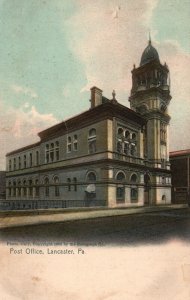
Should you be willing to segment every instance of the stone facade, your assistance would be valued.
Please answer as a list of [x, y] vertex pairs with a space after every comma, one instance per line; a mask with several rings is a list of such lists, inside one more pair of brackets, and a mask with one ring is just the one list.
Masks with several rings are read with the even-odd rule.
[[[167, 107], [171, 98], [169, 92], [169, 85], [167, 85], [168, 68], [153, 57], [150, 61], [146, 59], [146, 64], [133, 69], [133, 85], [130, 98], [131, 109], [118, 103], [113, 92], [113, 98], [110, 100], [103, 96], [101, 90], [95, 87], [91, 88], [91, 106], [89, 110], [39, 133], [40, 142], [6, 154], [7, 161], [6, 194], [7, 208], [18, 209], [61, 207], [89, 207], [97, 206], [120, 207], [124, 206], [166, 204], [171, 203], [171, 179], [168, 144], [168, 127], [170, 118], [167, 113]], [[161, 85], [153, 81], [150, 86], [151, 75], [153, 79], [160, 77], [164, 80]]]

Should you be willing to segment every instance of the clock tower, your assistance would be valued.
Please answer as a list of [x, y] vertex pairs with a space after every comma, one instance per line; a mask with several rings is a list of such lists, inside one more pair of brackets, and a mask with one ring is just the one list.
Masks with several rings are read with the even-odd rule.
[[144, 128], [144, 144], [142, 156], [148, 161], [150, 166], [154, 168], [170, 169], [169, 160], [169, 136], [168, 129], [170, 118], [168, 114], [168, 106], [171, 100], [170, 89], [170, 83], [169, 70], [167, 64], [161, 64], [157, 50], [153, 47], [150, 38], [148, 44], [142, 55], [139, 68], [134, 67], [132, 71], [132, 85], [131, 94], [129, 98], [131, 109], [144, 116], [147, 120], [146, 128]]
[[141, 156], [144, 162], [144, 185], [144, 205], [165, 204], [171, 204], [171, 176], [169, 158], [169, 127], [170, 117], [168, 113], [168, 107], [171, 99], [170, 90], [170, 79], [169, 70], [167, 64], [161, 64], [157, 50], [152, 45], [150, 38], [148, 44], [142, 54], [139, 67], [134, 67], [132, 71], [132, 85], [131, 94], [129, 98], [131, 109], [142, 115], [147, 121], [142, 134]]

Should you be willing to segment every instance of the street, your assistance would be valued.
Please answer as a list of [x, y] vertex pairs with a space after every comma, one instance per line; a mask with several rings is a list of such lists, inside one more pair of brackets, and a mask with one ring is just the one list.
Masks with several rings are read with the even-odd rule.
[[37, 241], [42, 242], [60, 242], [76, 244], [96, 246], [97, 245], [134, 245], [151, 244], [153, 243], [160, 244], [173, 239], [189, 242], [190, 240], [190, 209], [186, 208], [187, 209], [180, 209], [147, 213], [145, 214], [137, 214], [121, 216], [114, 216], [110, 217], [93, 219], [72, 221], [61, 223], [55, 223], [39, 225], [34, 225], [10, 228], [2, 229], [0, 231], [0, 237], [1, 241], [16, 241], [21, 243], [26, 241], [31, 242]]

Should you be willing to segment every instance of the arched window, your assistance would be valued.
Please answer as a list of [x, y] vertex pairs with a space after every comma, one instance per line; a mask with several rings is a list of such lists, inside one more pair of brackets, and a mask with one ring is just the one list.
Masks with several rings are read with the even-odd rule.
[[130, 138], [130, 133], [127, 129], [125, 132], [125, 137], [126, 139]]
[[67, 178], [67, 183], [68, 191], [71, 191], [71, 179], [69, 178]]
[[59, 143], [60, 142], [56, 141], [55, 146], [56, 147], [55, 150], [56, 161], [60, 160], [59, 159], [59, 151], [60, 153], [59, 148]]
[[135, 174], [134, 173], [131, 177], [131, 181], [130, 179], [131, 183], [136, 183], [137, 181], [137, 175]]
[[120, 126], [120, 129], [119, 127], [117, 132], [120, 137], [123, 136], [123, 130]]
[[96, 180], [96, 174], [95, 173], [91, 171], [91, 172], [88, 173], [87, 177], [87, 181], [91, 182], [95, 182]]
[[136, 134], [134, 133], [132, 133], [132, 140], [135, 141], [136, 141]]
[[124, 179], [125, 181], [125, 176], [123, 172], [119, 172], [116, 177], [116, 179], [118, 182], [116, 188], [116, 199], [118, 203], [122, 203], [125, 202], [125, 187], [123, 183]]
[[74, 135], [73, 146], [74, 151], [77, 151], [78, 149], [78, 139], [77, 135]]
[[93, 128], [89, 130], [89, 138], [96, 137], [96, 129]]
[[44, 180], [45, 190], [45, 197], [49, 197], [49, 179], [47, 176]]
[[89, 154], [91, 154], [95, 153], [97, 149], [96, 148], [96, 129], [93, 128], [89, 130], [88, 143]]
[[58, 176], [55, 176], [54, 179], [54, 186], [55, 184], [54, 188], [54, 192], [56, 197], [59, 197], [60, 195], [59, 184], [59, 180]]
[[125, 180], [125, 176], [123, 172], [119, 172], [116, 177], [117, 180], [120, 181], [124, 181]]

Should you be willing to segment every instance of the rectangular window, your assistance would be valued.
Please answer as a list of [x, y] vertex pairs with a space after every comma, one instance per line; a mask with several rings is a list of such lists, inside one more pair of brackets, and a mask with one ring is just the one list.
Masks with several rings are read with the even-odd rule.
[[16, 170], [16, 158], [14, 158], [14, 170]]
[[13, 161], [9, 160], [9, 171], [11, 171], [12, 167], [12, 162]]
[[32, 166], [32, 162], [33, 164], [32, 159], [32, 153], [30, 153], [29, 156], [29, 162], [31, 168]]
[[76, 142], [74, 142], [73, 147], [74, 147], [74, 151], [77, 151], [78, 149], [78, 143]]
[[92, 154], [96, 152], [96, 140], [93, 140], [89, 141], [89, 153]]
[[19, 169], [21, 169], [21, 157], [19, 157]]
[[67, 152], [71, 152], [72, 148], [71, 144], [68, 144], [67, 147]]

